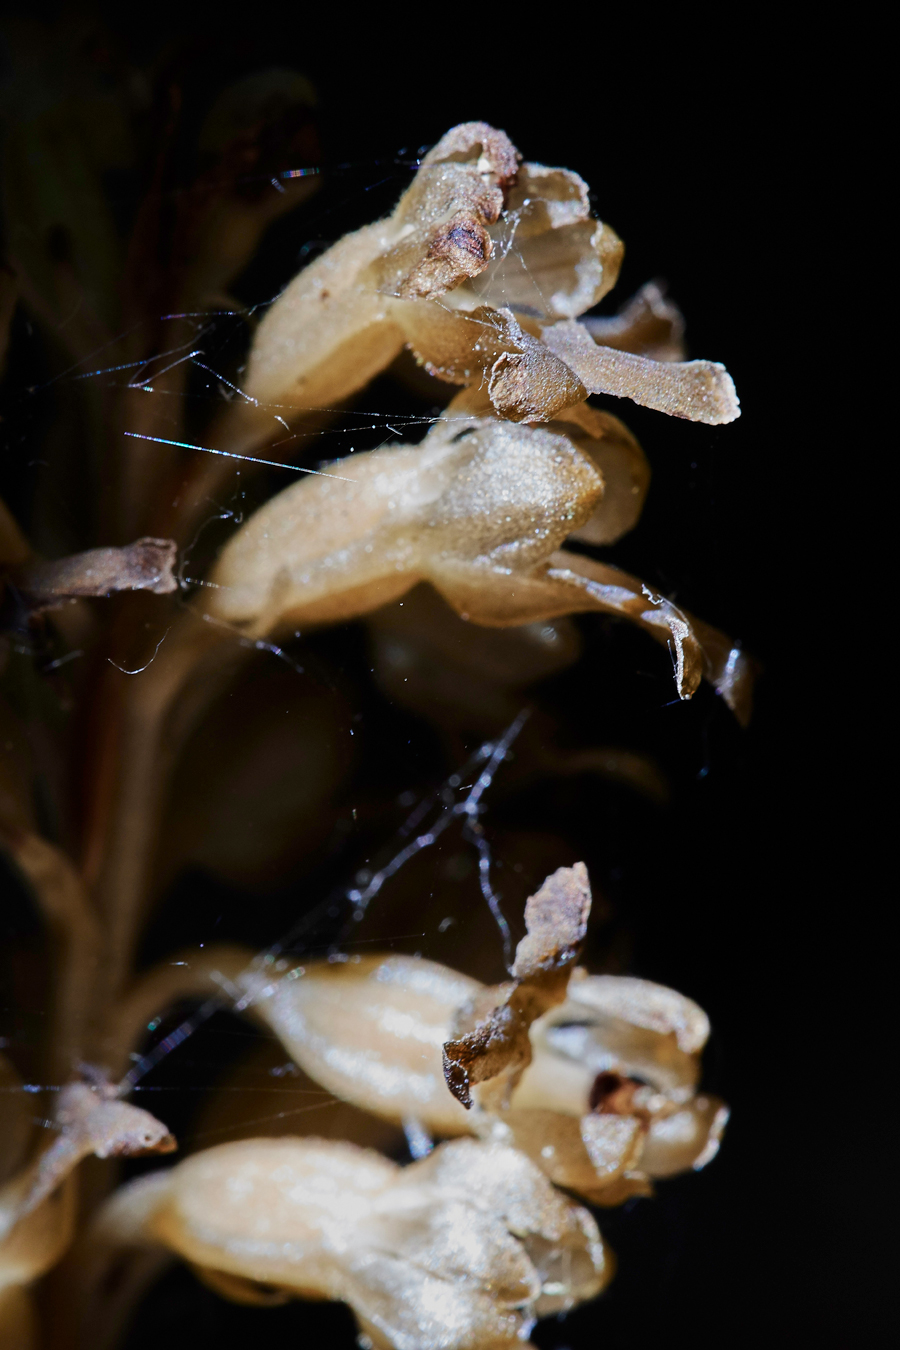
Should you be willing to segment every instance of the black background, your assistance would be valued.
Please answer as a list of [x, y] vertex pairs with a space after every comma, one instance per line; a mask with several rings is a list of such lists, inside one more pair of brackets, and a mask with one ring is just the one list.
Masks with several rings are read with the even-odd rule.
[[[715, 1031], [707, 1058], [707, 1085], [727, 1098], [734, 1113], [722, 1153], [706, 1172], [662, 1185], [658, 1197], [599, 1217], [621, 1265], [605, 1299], [534, 1333], [539, 1346], [654, 1345], [711, 1337], [732, 1344], [751, 1334], [773, 1344], [851, 1344], [873, 1313], [863, 1286], [862, 1225], [854, 1200], [862, 1182], [865, 1131], [845, 1092], [856, 1069], [835, 1047], [843, 974], [871, 945], [861, 908], [846, 908], [822, 814], [826, 799], [847, 791], [838, 766], [847, 732], [826, 692], [821, 605], [820, 477], [836, 467], [836, 440], [820, 412], [809, 355], [824, 261], [816, 221], [827, 141], [826, 92], [814, 79], [815, 49], [782, 27], [684, 8], [661, 23], [649, 8], [616, 19], [569, 8], [393, 18], [347, 11], [320, 27], [321, 16], [256, 4], [238, 17], [145, 6], [105, 11], [107, 28], [138, 62], [167, 47], [184, 52], [185, 94], [201, 110], [224, 85], [250, 70], [286, 64], [308, 75], [316, 87], [326, 178], [319, 197], [275, 229], [265, 259], [243, 279], [247, 298], [262, 298], [290, 276], [303, 243], [329, 240], [387, 210], [409, 178], [402, 162], [458, 121], [482, 118], [506, 130], [528, 159], [575, 168], [592, 186], [596, 209], [626, 240], [623, 276], [604, 313], [652, 276], [663, 278], [687, 317], [689, 354], [722, 360], [734, 376], [744, 411], [735, 426], [709, 429], [617, 407], [647, 451], [655, 476], [642, 524], [611, 556], [742, 641], [763, 665], [754, 720], [744, 733], [706, 690], [688, 707], [674, 705], [665, 667], [631, 634], [615, 639], [583, 620], [589, 666], [551, 681], [539, 698], [578, 739], [607, 740], [652, 752], [673, 784], [671, 805], [658, 811], [598, 788], [556, 788], [497, 806], [496, 827], [553, 828], [586, 856], [627, 939], [631, 970], [690, 992], [709, 1011]], [[233, 1346], [272, 1334], [300, 1344], [352, 1345], [351, 1319], [342, 1308], [241, 1309], [223, 1303], [179, 1269], [148, 1294], [127, 1346]], [[427, 730], [369, 690], [369, 759], [390, 758], [390, 787], [427, 789], [450, 769]], [[148, 942], [146, 957], [202, 935], [222, 903], [214, 882], [194, 877], [181, 882]], [[294, 891], [216, 935], [265, 942], [298, 904]], [[319, 638], [320, 657], [352, 672], [363, 667], [355, 628]], [[198, 1037], [195, 1048], [165, 1082], [195, 1082], [214, 1046]], [[356, 858], [345, 856], [321, 865], [317, 885], [338, 884]], [[368, 401], [389, 413], [406, 395], [378, 387]]]

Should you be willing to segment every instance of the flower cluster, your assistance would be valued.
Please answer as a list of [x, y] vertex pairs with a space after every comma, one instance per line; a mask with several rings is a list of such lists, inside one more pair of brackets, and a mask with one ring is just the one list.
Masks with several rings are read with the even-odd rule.
[[[204, 448], [176, 438], [147, 381], [94, 420], [117, 427], [140, 399], [108, 496], [122, 508], [112, 539], [136, 541], [42, 560], [0, 505], [0, 581], [4, 629], [20, 635], [47, 623], [90, 646], [99, 627], [84, 601], [142, 590], [168, 622], [147, 665], [122, 665], [125, 640], [137, 662], [146, 624], [122, 606], [97, 645], [82, 716], [92, 740], [92, 793], [69, 816], [86, 821], [77, 851], [43, 837], [34, 806], [36, 776], [0, 776], [0, 843], [30, 890], [59, 946], [48, 1112], [34, 1126], [25, 1085], [0, 1056], [0, 1334], [34, 1342], [28, 1287], [64, 1253], [76, 1231], [75, 1171], [83, 1158], [171, 1152], [176, 1143], [162, 1122], [126, 1102], [142, 1034], [183, 997], [211, 996], [267, 1027], [309, 1079], [344, 1103], [406, 1128], [415, 1160], [406, 1166], [343, 1139], [243, 1137], [127, 1184], [99, 1206], [73, 1247], [84, 1325], [93, 1327], [111, 1263], [131, 1254], [116, 1317], [160, 1262], [178, 1255], [223, 1296], [248, 1303], [326, 1297], [352, 1306], [364, 1345], [408, 1350], [513, 1350], [539, 1319], [597, 1295], [613, 1270], [593, 1217], [564, 1191], [603, 1207], [652, 1192], [653, 1180], [703, 1166], [715, 1155], [728, 1110], [698, 1088], [708, 1019], [689, 998], [643, 979], [590, 973], [578, 965], [592, 900], [585, 865], [557, 869], [525, 905], [525, 932], [503, 983], [489, 986], [435, 961], [382, 953], [292, 964], [237, 949], [208, 949], [134, 979], [134, 954], [160, 880], [156, 865], [174, 763], [229, 672], [285, 634], [366, 618], [379, 679], [389, 682], [417, 637], [440, 669], [449, 639], [466, 678], [493, 664], [498, 689], [523, 686], [577, 659], [579, 642], [567, 616], [599, 612], [636, 625], [670, 652], [678, 697], [688, 700], [706, 678], [742, 723], [749, 717], [753, 667], [738, 644], [631, 575], [580, 547], [613, 544], [637, 523], [651, 481], [647, 457], [625, 425], [586, 400], [598, 393], [713, 426], [740, 415], [732, 379], [718, 362], [683, 359], [681, 315], [654, 285], [644, 287], [615, 318], [582, 317], [616, 284], [623, 249], [614, 231], [592, 216], [587, 185], [572, 171], [525, 162], [504, 133], [477, 121], [452, 128], [424, 158], [392, 214], [336, 242], [283, 289], [255, 330], [242, 380], [206, 427]], [[239, 459], [249, 477], [283, 433], [322, 426], [407, 348], [450, 398], [420, 443], [385, 446], [312, 471], [236, 525], [188, 605], [178, 548], [195, 539], [198, 513]], [[182, 275], [172, 299], [185, 309], [231, 278], [282, 206], [256, 209], [241, 198], [238, 172], [216, 209], [214, 183], [173, 257], [198, 255], [204, 229], [211, 237], [207, 262]], [[144, 442], [167, 447], [168, 459], [145, 476]], [[91, 1063], [109, 1063], [124, 1076], [116, 1086]], [[165, 369], [156, 394], [185, 387]], [[149, 361], [122, 348], [122, 370]], [[307, 110], [307, 87], [287, 92]]]

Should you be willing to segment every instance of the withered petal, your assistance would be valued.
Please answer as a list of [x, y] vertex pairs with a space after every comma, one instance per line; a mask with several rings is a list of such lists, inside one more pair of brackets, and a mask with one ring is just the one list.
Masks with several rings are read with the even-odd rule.
[[6, 1188], [15, 1188], [18, 1197], [13, 1214], [13, 1222], [18, 1222], [37, 1208], [84, 1159], [92, 1154], [101, 1158], [172, 1152], [177, 1144], [166, 1126], [148, 1112], [116, 1098], [115, 1089], [108, 1085], [101, 1087], [73, 1081], [58, 1093], [53, 1122], [58, 1132], [53, 1143]]
[[654, 594], [639, 580], [615, 568], [567, 551], [560, 551], [551, 558], [547, 576], [550, 580], [581, 589], [594, 604], [585, 606], [628, 617], [669, 647], [675, 668], [676, 687], [680, 698], [687, 699], [695, 693], [703, 674], [702, 650], [688, 619], [679, 608], [663, 597]]
[[143, 538], [127, 546], [94, 549], [52, 562], [31, 561], [17, 568], [10, 578], [34, 609], [49, 608], [70, 599], [108, 596], [112, 591], [145, 590], [157, 594], [169, 594], [179, 586], [173, 572], [177, 550], [174, 540]]
[[580, 862], [570, 867], [560, 868], [546, 879], [538, 891], [527, 900], [525, 910], [526, 935], [518, 944], [512, 971], [513, 978], [521, 982], [539, 983], [548, 989], [560, 985], [562, 995], [568, 982], [571, 969], [585, 936], [591, 904], [591, 892], [586, 866]]
[[508, 1092], [531, 1059], [531, 1044], [528, 1032], [532, 1022], [550, 1007], [564, 999], [569, 976], [584, 938], [591, 900], [587, 871], [581, 862], [572, 868], [559, 868], [525, 904], [526, 935], [518, 945], [510, 983], [481, 991], [477, 997], [459, 1009], [454, 1022], [454, 1036], [443, 1045], [444, 1074], [450, 1091], [468, 1109], [472, 1104], [472, 1087], [503, 1075], [502, 1090]]

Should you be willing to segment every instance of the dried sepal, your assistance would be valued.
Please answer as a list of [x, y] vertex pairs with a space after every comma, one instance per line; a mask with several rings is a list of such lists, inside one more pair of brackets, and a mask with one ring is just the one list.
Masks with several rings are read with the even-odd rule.
[[532, 1056], [529, 1029], [533, 1021], [564, 998], [569, 975], [585, 935], [591, 899], [586, 867], [580, 862], [572, 868], [559, 868], [527, 902], [525, 916], [527, 933], [517, 946], [511, 981], [492, 989], [485, 989], [456, 1013], [452, 1036], [443, 1046], [444, 1075], [451, 1092], [468, 1110], [473, 1104], [472, 1089], [479, 1084], [489, 1084], [488, 1092], [479, 1094], [480, 1104], [505, 1102]]
[[655, 1178], [669, 1177], [690, 1169], [701, 1170], [716, 1156], [729, 1115], [729, 1110], [719, 1097], [703, 1094], [694, 1098], [678, 1110], [668, 1115], [660, 1114], [651, 1120], [641, 1156], [640, 1165], [646, 1174]]
[[57, 1135], [32, 1163], [23, 1166], [0, 1190], [0, 1286], [27, 1283], [54, 1265], [71, 1241], [76, 1209], [73, 1172], [80, 1161], [92, 1154], [101, 1157], [170, 1152], [176, 1145], [165, 1126], [145, 1111], [115, 1099], [115, 1090], [98, 1076], [95, 1083], [70, 1083], [59, 1091], [51, 1124]]
[[95, 549], [50, 562], [34, 560], [23, 563], [7, 574], [7, 583], [19, 593], [28, 607], [33, 610], [49, 609], [73, 599], [107, 596], [115, 591], [142, 590], [165, 595], [176, 590], [178, 584], [173, 571], [176, 558], [176, 546], [173, 540], [142, 538], [127, 546]]
[[71, 1082], [59, 1091], [52, 1120], [56, 1136], [48, 1148], [7, 1187], [9, 1210], [15, 1222], [31, 1212], [72, 1172], [79, 1162], [91, 1155], [101, 1158], [172, 1152], [177, 1146], [167, 1127], [148, 1112], [119, 1099], [115, 1087], [97, 1075], [94, 1082]]
[[707, 1042], [710, 1032], [709, 1017], [698, 1004], [677, 991], [650, 981], [628, 976], [586, 976], [582, 971], [570, 982], [569, 997], [573, 1002], [586, 1007], [606, 1018], [620, 1020], [663, 1036], [673, 1035], [680, 1050], [687, 1055], [699, 1054]]
[[525, 1156], [501, 1145], [465, 1140], [440, 1146], [428, 1158], [403, 1169], [379, 1155], [347, 1144], [313, 1139], [245, 1140], [197, 1154], [148, 1187], [140, 1182], [114, 1197], [95, 1227], [108, 1243], [160, 1242], [190, 1262], [220, 1293], [248, 1302], [262, 1285], [277, 1299], [279, 1294], [347, 1301], [374, 1344], [412, 1350], [441, 1345], [445, 1350], [520, 1345], [535, 1317], [562, 1310], [597, 1294], [611, 1275], [611, 1264], [591, 1216], [558, 1194]]

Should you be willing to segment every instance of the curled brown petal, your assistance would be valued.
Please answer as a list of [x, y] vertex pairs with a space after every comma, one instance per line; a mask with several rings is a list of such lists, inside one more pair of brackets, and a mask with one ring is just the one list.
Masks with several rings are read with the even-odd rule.
[[504, 132], [498, 130], [483, 121], [474, 121], [460, 124], [449, 130], [432, 148], [421, 161], [426, 166], [460, 159], [469, 161], [475, 148], [481, 151], [476, 162], [476, 168], [479, 173], [494, 179], [504, 188], [512, 183], [516, 176], [521, 156]]
[[552, 557], [548, 577], [585, 590], [599, 608], [628, 617], [670, 648], [675, 666], [676, 683], [681, 699], [692, 697], [703, 676], [713, 685], [743, 726], [748, 723], [752, 707], [752, 691], [756, 665], [735, 642], [666, 599], [653, 593], [638, 579], [615, 568], [567, 551], [560, 551]]
[[94, 549], [52, 562], [32, 561], [16, 569], [10, 579], [34, 609], [49, 608], [70, 599], [106, 596], [112, 592], [130, 590], [144, 590], [159, 594], [171, 593], [178, 588], [173, 569], [176, 558], [176, 545], [172, 540], [143, 538], [127, 546]]
[[619, 570], [566, 551], [560, 551], [551, 558], [547, 574], [549, 580], [583, 590], [594, 604], [585, 606], [628, 617], [669, 647], [675, 669], [676, 688], [681, 699], [689, 699], [698, 688], [703, 672], [702, 650], [685, 615], [674, 605], [663, 597], [653, 594], [645, 584]]
[[571, 868], [559, 868], [527, 902], [525, 916], [527, 933], [517, 946], [512, 982], [482, 991], [456, 1013], [453, 1037], [443, 1044], [444, 1074], [451, 1093], [468, 1109], [472, 1104], [472, 1087], [504, 1075], [500, 1089], [507, 1094], [531, 1059], [529, 1028], [536, 1018], [564, 998], [569, 975], [584, 938], [591, 899], [586, 867], [580, 863]]
[[544, 344], [569, 367], [589, 392], [629, 398], [640, 405], [678, 417], [714, 425], [731, 423], [741, 414], [732, 378], [721, 363], [699, 360], [681, 363], [660, 362], [609, 347], [598, 346], [582, 323], [566, 320], [543, 329], [541, 336]]

